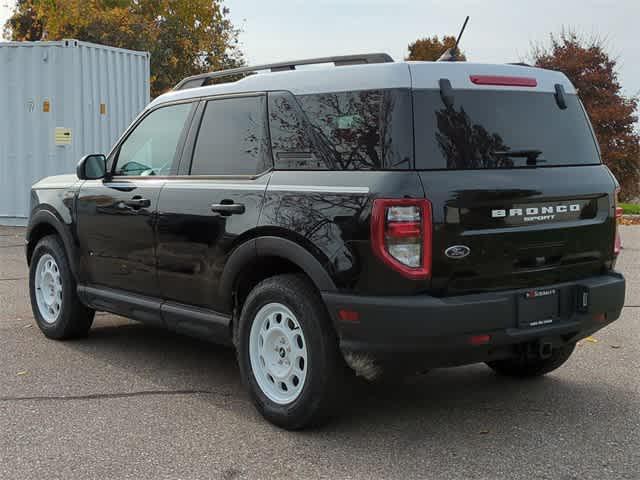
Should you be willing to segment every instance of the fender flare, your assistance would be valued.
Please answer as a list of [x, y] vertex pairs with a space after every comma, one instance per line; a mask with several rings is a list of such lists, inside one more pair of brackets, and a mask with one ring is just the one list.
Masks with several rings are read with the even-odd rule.
[[230, 302], [237, 277], [244, 268], [252, 262], [262, 257], [274, 256], [283, 258], [297, 265], [312, 281], [320, 292], [336, 292], [337, 288], [327, 271], [316, 257], [299, 244], [285, 238], [273, 236], [264, 236], [249, 240], [242, 244], [234, 250], [225, 265], [221, 278], [219, 290], [222, 299], [226, 299]]
[[26, 240], [26, 250], [27, 260], [30, 264], [31, 257], [31, 253], [35, 247], [33, 243], [32, 236], [33, 232], [39, 227], [45, 224], [53, 228], [61, 239], [69, 261], [69, 265], [73, 275], [76, 280], [78, 271], [77, 264], [77, 258], [76, 251], [71, 234], [60, 218], [51, 211], [46, 209], [41, 209], [33, 213], [29, 221], [25, 238]]

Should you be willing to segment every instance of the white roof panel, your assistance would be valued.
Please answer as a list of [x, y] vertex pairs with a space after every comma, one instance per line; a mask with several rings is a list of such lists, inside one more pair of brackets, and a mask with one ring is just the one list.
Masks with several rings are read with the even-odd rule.
[[[442, 78], [448, 79], [454, 89], [489, 89], [555, 92], [555, 84], [562, 84], [568, 94], [576, 93], [575, 89], [565, 75], [559, 72], [524, 66], [497, 64], [487, 64], [464, 62], [396, 62], [390, 63], [305, 68], [289, 71], [262, 73], [251, 75], [238, 81], [169, 92], [157, 98], [149, 107], [162, 103], [191, 98], [262, 91], [286, 90], [298, 95], [331, 92], [395, 88], [439, 88], [438, 81]], [[477, 85], [471, 82], [470, 75], [481, 75], [533, 77], [538, 82], [536, 87]]]
[[[465, 62], [407, 62], [411, 71], [413, 88], [439, 88], [439, 80], [444, 78], [449, 80], [453, 89], [517, 90], [530, 91], [555, 92], [555, 84], [562, 84], [567, 94], [575, 94], [576, 90], [566, 76], [560, 72], [525, 66], [505, 64], [488, 64]], [[470, 75], [504, 76], [515, 77], [528, 77], [535, 78], [537, 82], [537, 87], [529, 87], [482, 85], [478, 85], [471, 82]]]
[[409, 69], [406, 63], [388, 63], [318, 68], [312, 67], [290, 71], [262, 73], [255, 74], [235, 82], [226, 83], [170, 92], [157, 98], [152, 105], [187, 98], [260, 91], [288, 90], [297, 95], [317, 93], [390, 88], [410, 88], [411, 84]]

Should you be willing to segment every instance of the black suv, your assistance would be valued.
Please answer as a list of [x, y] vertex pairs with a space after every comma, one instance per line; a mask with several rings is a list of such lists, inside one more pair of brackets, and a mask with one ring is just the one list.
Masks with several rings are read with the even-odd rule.
[[[35, 319], [47, 338], [64, 339], [88, 334], [96, 309], [235, 346], [243, 379], [260, 413], [277, 425], [294, 430], [327, 420], [345, 393], [341, 388], [351, 372], [369, 378], [483, 361], [500, 374], [532, 377], [552, 371], [568, 359], [578, 341], [620, 317], [626, 281], [613, 270], [620, 245], [617, 230], [616, 180], [602, 163], [590, 123], [572, 85], [561, 73], [514, 65], [488, 65], [459, 62], [393, 62], [384, 53], [310, 60], [211, 73], [185, 79], [175, 89], [152, 102], [106, 155], [88, 155], [79, 162], [76, 175], [47, 178], [34, 185], [26, 251], [30, 269], [30, 291]], [[308, 63], [331, 63], [327, 68], [295, 68]]]

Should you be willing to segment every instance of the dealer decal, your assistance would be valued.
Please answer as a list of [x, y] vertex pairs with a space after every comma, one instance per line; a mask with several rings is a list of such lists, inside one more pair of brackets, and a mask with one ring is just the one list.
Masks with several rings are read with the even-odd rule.
[[528, 299], [533, 299], [548, 296], [555, 295], [556, 293], [556, 289], [541, 289], [537, 290], [533, 290], [527, 291], [524, 296]]

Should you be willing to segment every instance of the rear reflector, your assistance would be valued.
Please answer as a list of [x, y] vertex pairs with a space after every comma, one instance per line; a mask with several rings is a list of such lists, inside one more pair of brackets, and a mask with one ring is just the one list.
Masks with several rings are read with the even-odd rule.
[[598, 313], [593, 316], [593, 319], [598, 322], [605, 322], [606, 320], [606, 314], [604, 313]]
[[491, 338], [490, 335], [476, 335], [469, 338], [469, 343], [476, 346], [479, 345], [484, 345], [489, 343]]
[[471, 75], [470, 78], [471, 82], [478, 85], [514, 86], [527, 87], [537, 87], [537, 80], [532, 77], [497, 76], [487, 75]]
[[339, 317], [342, 321], [349, 322], [359, 322], [359, 313], [356, 311], [348, 310], [344, 309], [340, 309], [338, 312]]

